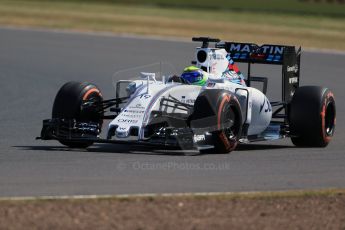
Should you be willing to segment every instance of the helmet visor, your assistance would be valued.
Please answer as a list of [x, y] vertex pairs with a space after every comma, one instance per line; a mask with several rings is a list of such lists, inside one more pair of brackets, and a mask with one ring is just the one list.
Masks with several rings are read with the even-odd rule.
[[203, 74], [198, 71], [195, 71], [191, 72], [186, 72], [182, 73], [181, 77], [186, 81], [186, 82], [191, 84], [196, 83], [202, 80], [203, 78]]

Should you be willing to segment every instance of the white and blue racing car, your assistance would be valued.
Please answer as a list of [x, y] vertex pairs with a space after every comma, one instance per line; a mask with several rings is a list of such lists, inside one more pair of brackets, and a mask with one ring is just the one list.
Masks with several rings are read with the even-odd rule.
[[[187, 67], [181, 75], [164, 74], [160, 71], [140, 71], [130, 79], [137, 76], [136, 80], [121, 80], [116, 83], [116, 98], [104, 101], [100, 90], [92, 83], [67, 82], [58, 92], [53, 105], [52, 119], [44, 120], [40, 139], [47, 140], [54, 139], [71, 148], [85, 148], [95, 143], [131, 143], [148, 145], [175, 146], [184, 149], [196, 149], [205, 153], [228, 153], [235, 149], [238, 143], [245, 143], [257, 141], [278, 139], [289, 137], [296, 146], [315, 147], [326, 147], [334, 134], [336, 115], [336, 107], [333, 93], [327, 88], [315, 86], [299, 86], [300, 78], [300, 60], [301, 50], [292, 46], [270, 45], [259, 45], [248, 43], [224, 42], [214, 38], [200, 37], [192, 40], [202, 42], [202, 46], [197, 48], [193, 66]], [[252, 77], [251, 72], [251, 65], [256, 63], [278, 65], [282, 66], [282, 100], [273, 102], [266, 97], [267, 77]], [[248, 70], [245, 79], [234, 62], [248, 63]], [[100, 138], [104, 119], [110, 120], [105, 137]], [[262, 90], [250, 86], [255, 82], [260, 82], [264, 85]], [[214, 48], [208, 45], [214, 43]]]

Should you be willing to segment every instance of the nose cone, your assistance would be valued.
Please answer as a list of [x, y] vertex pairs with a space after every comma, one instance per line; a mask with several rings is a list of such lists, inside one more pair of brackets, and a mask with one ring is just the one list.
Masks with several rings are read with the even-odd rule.
[[125, 138], [129, 136], [129, 131], [130, 127], [124, 127], [118, 126], [120, 127], [117, 127], [115, 134], [117, 138]]

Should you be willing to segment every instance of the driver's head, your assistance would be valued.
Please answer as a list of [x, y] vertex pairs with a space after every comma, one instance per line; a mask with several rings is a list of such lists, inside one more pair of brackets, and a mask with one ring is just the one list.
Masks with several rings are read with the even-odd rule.
[[202, 86], [205, 85], [208, 79], [208, 74], [199, 68], [194, 66], [190, 66], [185, 68], [181, 76], [181, 77], [185, 82], [189, 84], [198, 85]]

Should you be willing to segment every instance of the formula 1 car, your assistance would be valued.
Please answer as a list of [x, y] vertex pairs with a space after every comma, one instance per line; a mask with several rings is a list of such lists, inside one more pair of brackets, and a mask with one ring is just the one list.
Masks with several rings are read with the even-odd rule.
[[[299, 86], [301, 48], [297, 49], [293, 46], [287, 46], [266, 44], [261, 46], [249, 43], [225, 42], [213, 38], [199, 37], [192, 40], [203, 44], [196, 49], [195, 61], [191, 62], [197, 67], [207, 72], [210, 76], [204, 86], [188, 84], [180, 80], [179, 76], [165, 75], [160, 81], [155, 78], [164, 75], [160, 72], [140, 72], [137, 80], [124, 80], [116, 82], [116, 98], [104, 101], [100, 90], [92, 83], [67, 82], [57, 93], [52, 110], [52, 119], [44, 120], [41, 135], [38, 139], [47, 140], [54, 139], [71, 148], [85, 148], [95, 143], [119, 143], [170, 146], [175, 146], [184, 149], [197, 149], [203, 153], [228, 153], [235, 149], [238, 143], [245, 143], [266, 140], [273, 140], [289, 137], [295, 146], [312, 147], [326, 147], [334, 134], [336, 119], [336, 107], [333, 93], [327, 88], [315, 86]], [[282, 100], [272, 102], [266, 97], [267, 77], [253, 77], [250, 68], [254, 64], [282, 65]], [[245, 84], [238, 84], [230, 81], [223, 76], [229, 64], [229, 60], [249, 64]], [[101, 138], [102, 123], [106, 119], [110, 119], [105, 138]], [[264, 85], [262, 91], [250, 86], [256, 81]], [[216, 47], [210, 48], [209, 43], [214, 43]]]

